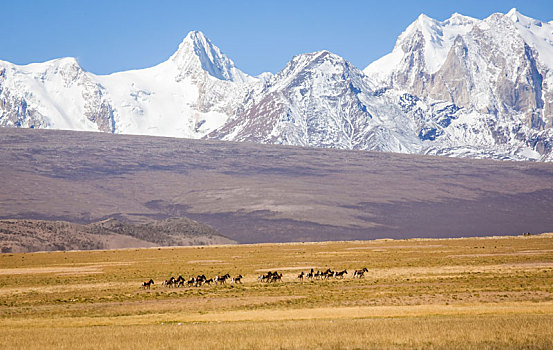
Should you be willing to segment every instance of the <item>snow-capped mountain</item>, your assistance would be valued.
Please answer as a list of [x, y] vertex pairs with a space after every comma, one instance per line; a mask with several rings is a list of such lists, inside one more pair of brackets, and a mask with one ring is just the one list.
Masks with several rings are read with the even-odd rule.
[[55, 59], [45, 63], [17, 66], [0, 60], [0, 125], [5, 126], [87, 130], [114, 131], [114, 120], [113, 109], [109, 101], [105, 97], [105, 89], [97, 83], [91, 74], [83, 71], [75, 59], [71, 58]]
[[445, 21], [441, 22], [422, 15], [401, 34], [392, 53], [369, 65], [364, 71], [368, 78], [382, 90], [408, 93], [427, 103], [442, 101], [453, 104], [459, 111], [456, 120], [450, 123], [424, 126], [432, 132], [432, 142], [431, 153], [448, 154], [447, 149], [461, 148], [502, 149], [515, 158], [549, 159], [552, 150], [553, 96], [553, 25], [526, 17], [514, 9], [506, 14], [495, 13], [483, 21], [455, 14]]
[[295, 56], [283, 70], [271, 79], [260, 89], [251, 94], [244, 103], [244, 107], [227, 124], [207, 136], [217, 139], [293, 145], [413, 153], [418, 152], [421, 147], [421, 141], [410, 131], [415, 128], [413, 121], [407, 119], [398, 106], [390, 102], [388, 98], [376, 95], [362, 72], [344, 59], [327, 51], [322, 51]]
[[20, 66], [0, 61], [0, 125], [5, 126], [104, 131], [105, 132], [198, 138], [224, 124], [228, 118], [238, 106], [249, 89], [264, 80], [249, 76], [237, 69], [232, 62], [200, 32], [190, 32], [173, 55], [166, 61], [151, 68], [128, 71], [101, 76], [84, 71], [74, 58], [64, 58], [43, 63]]
[[531, 19], [513, 10], [506, 14], [494, 14], [482, 20], [455, 14], [443, 22], [421, 15], [399, 37], [393, 51], [361, 71], [343, 58], [326, 51], [298, 55], [278, 74], [265, 73], [255, 78], [245, 74], [200, 32], [190, 32], [169, 60], [153, 67], [101, 76], [84, 71], [75, 59], [67, 58], [22, 66], [0, 61], [0, 125], [7, 127], [30, 127], [83, 130], [253, 142], [482, 158], [553, 161], [553, 24]]

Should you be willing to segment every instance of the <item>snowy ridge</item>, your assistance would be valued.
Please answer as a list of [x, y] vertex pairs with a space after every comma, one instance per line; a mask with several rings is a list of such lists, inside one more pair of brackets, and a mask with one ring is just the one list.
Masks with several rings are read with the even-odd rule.
[[341, 57], [326, 51], [320, 51], [295, 56], [289, 64], [246, 102], [244, 110], [231, 122], [209, 135], [209, 137], [227, 140], [309, 146], [411, 153], [420, 150], [421, 142], [414, 134], [406, 131], [406, 123], [411, 124], [411, 129], [415, 128], [414, 124], [406, 121], [400, 109], [386, 98], [374, 96], [369, 82], [361, 71]]
[[0, 61], [0, 126], [90, 130], [118, 133], [214, 139], [304, 146], [426, 154], [459, 157], [546, 161], [553, 161], [553, 23], [540, 21], [524, 16], [514, 9], [505, 14], [496, 13], [482, 20], [455, 14], [443, 22], [421, 15], [400, 35], [392, 52], [371, 64], [363, 72], [341, 57], [326, 51], [297, 55], [277, 74], [266, 73], [253, 77], [241, 72], [227, 56], [199, 31], [190, 32], [168, 60], [154, 67], [100, 76], [84, 71], [75, 59], [67, 58], [22, 66]]
[[540, 58], [540, 62], [547, 66], [548, 69], [553, 70], [553, 21], [548, 23], [525, 16], [515, 9], [513, 9], [505, 15], [515, 23], [519, 33], [527, 44], [536, 50]]
[[120, 133], [199, 138], [225, 123], [245, 93], [253, 86], [263, 80], [249, 76], [237, 69], [232, 61], [228, 58], [200, 32], [190, 32], [175, 53], [166, 61], [154, 67], [117, 73], [101, 76], [84, 71], [74, 58], [65, 58], [42, 63], [19, 66], [6, 62], [0, 62], [0, 125], [8, 127], [40, 127]]
[[103, 95], [102, 87], [95, 83], [91, 75], [82, 70], [75, 58], [62, 58], [43, 63], [18, 66], [5, 62], [0, 62], [0, 100], [1, 112], [0, 125], [11, 127], [45, 127], [59, 129], [112, 131], [112, 110]]

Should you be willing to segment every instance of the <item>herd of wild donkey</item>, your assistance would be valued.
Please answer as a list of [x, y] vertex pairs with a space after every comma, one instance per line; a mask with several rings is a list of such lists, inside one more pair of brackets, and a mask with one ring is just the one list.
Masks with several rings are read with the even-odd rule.
[[[215, 285], [226, 284], [226, 280], [230, 280], [230, 283], [238, 284], [242, 284], [243, 275], [239, 275], [232, 277], [228, 273], [220, 276], [219, 275], [209, 279], [203, 274], [191, 278], [187, 280], [180, 276], [177, 278], [173, 277], [163, 282], [163, 286], [168, 287], [182, 287], [186, 286], [193, 287], [199, 287], [203, 285]], [[298, 281], [309, 280], [317, 280], [333, 278], [338, 279], [343, 279], [347, 273], [348, 274], [347, 270], [337, 271], [332, 271], [330, 268], [325, 271], [315, 271], [312, 269], [306, 273], [302, 271], [297, 277]], [[266, 274], [259, 275], [258, 280], [259, 282], [270, 283], [281, 282], [283, 277], [282, 273], [268, 271]], [[364, 273], [369, 271], [366, 267], [362, 269], [354, 271], [352, 278], [360, 278], [364, 277]], [[141, 287], [144, 289], [150, 289], [150, 285], [154, 284], [153, 278], [148, 281], [143, 282]]]

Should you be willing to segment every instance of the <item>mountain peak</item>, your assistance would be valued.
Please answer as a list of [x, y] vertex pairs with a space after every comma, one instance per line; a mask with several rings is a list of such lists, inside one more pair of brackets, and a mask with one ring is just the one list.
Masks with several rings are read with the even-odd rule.
[[311, 64], [315, 62], [321, 62], [327, 60], [329, 60], [335, 63], [348, 62], [344, 58], [327, 50], [314, 51], [316, 52], [299, 54], [292, 59], [292, 62], [303, 62], [306, 64]]
[[24, 66], [34, 72], [43, 71], [47, 71], [56, 73], [61, 70], [66, 71], [79, 72], [83, 70], [79, 63], [77, 59], [73, 57], [63, 57], [40, 63], [35, 63]]
[[236, 68], [233, 61], [223, 54], [220, 49], [216, 46], [200, 31], [190, 31], [180, 45], [178, 50], [171, 56], [170, 61], [174, 63], [182, 73], [191, 74], [202, 72], [206, 72], [211, 76], [221, 80], [232, 81], [243, 81], [247, 80], [248, 76]]
[[192, 45], [199, 48], [204, 47], [214, 46], [211, 42], [205, 35], [203, 32], [199, 31], [190, 31], [186, 36], [179, 46], [179, 50], [183, 45]]
[[506, 16], [512, 19], [513, 21], [518, 22], [518, 20], [521, 15], [521, 14], [516, 8], [512, 8], [511, 10], [506, 13]]
[[421, 34], [426, 35], [435, 31], [435, 29], [439, 27], [440, 22], [424, 14], [420, 14], [415, 21], [412, 22], [399, 37], [397, 42], [400, 42], [418, 32], [423, 33]]
[[314, 52], [301, 54], [294, 56], [284, 69], [276, 75], [276, 81], [280, 81], [281, 86], [294, 86], [300, 83], [302, 84], [308, 81], [310, 85], [317, 85], [321, 86], [325, 84], [324, 82], [335, 79], [330, 77], [339, 77], [337, 79], [345, 79], [350, 76], [364, 77], [363, 73], [342, 57], [326, 50], [322, 50]]
[[444, 24], [449, 25], [462, 25], [473, 24], [478, 21], [474, 18], [460, 14], [456, 12], [456, 13], [452, 14], [450, 18], [445, 21], [444, 20]]
[[185, 38], [186, 39], [190, 39], [194, 40], [198, 39], [207, 40], [206, 36], [203, 33], [203, 32], [196, 30], [192, 30], [194, 31], [190, 31]]
[[290, 75], [301, 74], [301, 72], [315, 68], [325, 71], [333, 71], [340, 70], [340, 67], [351, 66], [345, 59], [340, 56], [326, 50], [322, 50], [309, 53], [305, 53], [294, 56], [292, 59], [279, 75]]
[[510, 19], [515, 23], [518, 23], [524, 26], [529, 26], [534, 25], [541, 26], [542, 22], [539, 20], [526, 16], [521, 13], [515, 8], [512, 8], [505, 16]]
[[419, 22], [423, 22], [434, 21], [434, 19], [430, 17], [423, 13], [422, 13], [417, 17], [416, 21]]
[[58, 66], [69, 66], [76, 67], [80, 69], [81, 69], [81, 67], [78, 61], [75, 57], [65, 57], [54, 60]]

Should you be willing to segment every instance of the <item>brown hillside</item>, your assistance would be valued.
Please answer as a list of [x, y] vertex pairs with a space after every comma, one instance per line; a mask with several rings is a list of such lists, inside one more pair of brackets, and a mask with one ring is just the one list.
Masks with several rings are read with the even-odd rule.
[[113, 217], [132, 222], [173, 217], [188, 217], [211, 226], [224, 235], [241, 243], [259, 242], [308, 241], [420, 237], [453, 237], [552, 231], [553, 224], [553, 164], [462, 159], [366, 152], [204, 141], [63, 131], [12, 129], [0, 129], [0, 153], [2, 188], [0, 192], [0, 218], [9, 219], [62, 220], [86, 224]]
[[213, 229], [207, 226], [185, 218], [175, 218], [139, 224], [126, 223], [111, 219], [86, 225], [60, 221], [26, 220], [0, 220], [0, 250], [5, 253], [10, 252], [30, 252], [37, 251], [70, 250], [110, 249], [164, 246], [178, 246], [234, 243], [235, 242], [220, 235]]

